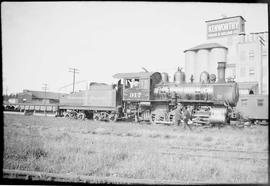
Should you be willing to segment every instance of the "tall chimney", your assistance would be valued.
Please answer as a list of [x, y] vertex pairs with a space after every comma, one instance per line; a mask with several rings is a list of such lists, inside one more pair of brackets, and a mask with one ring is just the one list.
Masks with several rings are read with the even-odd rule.
[[225, 83], [225, 74], [226, 62], [218, 62], [218, 68], [217, 66], [218, 75], [218, 79], [217, 83]]

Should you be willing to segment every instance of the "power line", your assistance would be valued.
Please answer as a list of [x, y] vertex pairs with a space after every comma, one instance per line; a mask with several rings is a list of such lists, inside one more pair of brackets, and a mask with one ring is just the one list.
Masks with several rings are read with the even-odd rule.
[[[70, 84], [66, 84], [68, 85], [63, 86], [58, 89], [59, 91], [63, 89], [71, 86], [72, 85], [74, 84], [72, 83]], [[84, 82], [90, 82], [90, 80], [84, 80], [80, 81], [76, 81], [75, 84], [76, 85], [80, 84]]]
[[72, 72], [73, 74], [73, 92], [74, 94], [75, 84], [75, 74], [80, 72], [79, 71], [79, 70], [75, 68], [69, 68], [69, 72]]

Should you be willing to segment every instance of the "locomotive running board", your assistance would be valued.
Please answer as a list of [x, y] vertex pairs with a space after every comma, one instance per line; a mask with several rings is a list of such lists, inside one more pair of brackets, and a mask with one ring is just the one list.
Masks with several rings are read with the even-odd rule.
[[160, 123], [163, 124], [173, 124], [173, 122], [163, 121], [155, 121], [156, 124]]
[[64, 109], [79, 110], [98, 110], [100, 111], [104, 110], [117, 111], [117, 107], [103, 107], [87, 106], [71, 106], [61, 105], [60, 104], [59, 109]]
[[201, 103], [215, 103], [213, 101], [209, 100], [188, 100], [184, 99], [186, 100], [178, 99], [178, 102], [188, 102]]

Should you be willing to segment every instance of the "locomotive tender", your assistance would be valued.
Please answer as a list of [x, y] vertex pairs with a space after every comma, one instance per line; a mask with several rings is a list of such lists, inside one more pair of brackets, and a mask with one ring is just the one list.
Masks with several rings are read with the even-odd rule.
[[117, 85], [92, 84], [88, 90], [66, 95], [60, 99], [59, 110], [59, 114], [68, 117], [72, 116], [68, 110], [82, 119], [88, 116], [92, 116], [94, 120], [104, 120], [115, 121], [121, 119], [132, 119], [136, 121], [150, 121], [153, 123], [159, 123], [172, 124], [174, 120], [174, 114], [177, 103], [190, 107], [195, 122], [200, 123], [224, 123], [234, 116], [233, 109], [236, 105], [239, 97], [239, 92], [237, 83], [233, 82], [225, 82], [225, 62], [218, 62], [218, 78], [217, 83], [213, 74], [210, 75], [206, 72], [202, 72], [200, 83], [192, 83], [192, 77], [190, 83], [185, 83], [185, 75], [179, 68], [174, 77], [174, 82], [168, 82], [168, 73], [150, 72], [128, 73], [119, 73], [112, 76], [118, 79]]

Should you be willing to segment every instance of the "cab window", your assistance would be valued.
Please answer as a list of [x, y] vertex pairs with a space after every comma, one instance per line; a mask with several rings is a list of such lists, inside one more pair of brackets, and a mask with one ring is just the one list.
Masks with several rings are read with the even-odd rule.
[[131, 84], [131, 88], [139, 88], [139, 79], [132, 79]]
[[138, 79], [135, 78], [131, 79], [126, 79], [125, 82], [125, 88], [132, 88], [147, 89], [148, 87], [148, 80], [146, 79]]
[[131, 79], [125, 79], [125, 83], [124, 81], [125, 85], [125, 88], [131, 88]]

